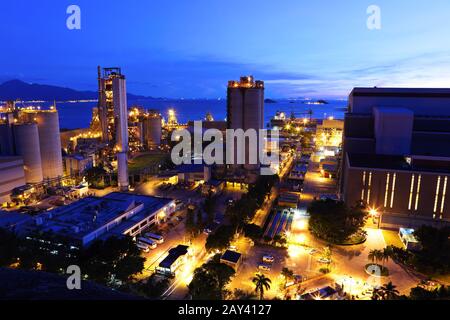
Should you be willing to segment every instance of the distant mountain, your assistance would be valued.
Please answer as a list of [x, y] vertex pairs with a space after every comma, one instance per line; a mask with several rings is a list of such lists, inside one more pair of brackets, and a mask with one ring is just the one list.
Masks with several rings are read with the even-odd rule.
[[[98, 98], [98, 93], [93, 91], [78, 91], [73, 89], [57, 86], [27, 83], [20, 80], [11, 80], [0, 84], [0, 100], [4, 101], [7, 100], [14, 100], [18, 99], [26, 101], [35, 100], [53, 101], [54, 100], [60, 101], [77, 100], [90, 100]], [[128, 99], [135, 99], [152, 98], [128, 93], [127, 95]]]

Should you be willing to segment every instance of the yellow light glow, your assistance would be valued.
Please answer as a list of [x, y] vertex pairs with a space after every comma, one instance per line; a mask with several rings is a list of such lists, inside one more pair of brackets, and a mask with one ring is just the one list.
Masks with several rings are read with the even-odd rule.
[[299, 234], [294, 237], [296, 238], [294, 238], [296, 243], [300, 244], [304, 244], [306, 242], [306, 238], [307, 239], [305, 234]]
[[302, 252], [302, 248], [300, 246], [292, 244], [291, 243], [288, 247], [288, 253], [289, 257], [294, 258], [295, 258], [299, 257]]

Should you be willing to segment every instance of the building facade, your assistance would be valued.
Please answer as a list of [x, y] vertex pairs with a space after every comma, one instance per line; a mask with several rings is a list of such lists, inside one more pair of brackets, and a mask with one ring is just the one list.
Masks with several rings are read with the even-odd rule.
[[450, 176], [450, 89], [419, 89], [355, 88], [350, 94], [348, 111], [345, 116], [343, 143], [343, 156], [340, 177], [341, 198], [349, 205], [362, 201], [378, 216], [381, 227], [393, 228], [402, 227], [416, 227], [424, 224], [440, 226], [450, 225], [450, 198], [449, 194]]

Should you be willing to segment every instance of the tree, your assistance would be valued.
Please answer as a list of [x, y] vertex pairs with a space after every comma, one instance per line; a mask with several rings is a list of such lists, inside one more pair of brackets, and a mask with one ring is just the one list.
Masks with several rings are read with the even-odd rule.
[[235, 229], [234, 228], [230, 226], [222, 225], [213, 233], [208, 235], [205, 246], [206, 250], [209, 251], [217, 249], [219, 250], [223, 250], [229, 247], [231, 241], [235, 233]]
[[15, 262], [18, 257], [18, 246], [19, 240], [14, 233], [10, 232], [6, 229], [0, 228], [0, 266], [8, 266], [12, 263]]
[[259, 294], [260, 301], [261, 300], [263, 300], [265, 291], [270, 289], [271, 281], [269, 278], [262, 274], [256, 274], [255, 277], [252, 278], [252, 281], [255, 285], [255, 292]]
[[89, 184], [90, 185], [95, 186], [99, 186], [103, 181], [103, 179], [106, 173], [106, 170], [101, 166], [96, 166], [86, 170], [85, 173], [86, 180]]
[[198, 232], [202, 229], [204, 225], [203, 220], [203, 215], [202, 211], [198, 209], [197, 212], [196, 220], [196, 224], [195, 228], [197, 231]]
[[282, 247], [286, 246], [287, 242], [287, 238], [285, 233], [282, 233], [275, 235], [273, 239], [273, 243], [277, 246]]
[[388, 283], [384, 285], [379, 289], [379, 293], [383, 300], [393, 300], [397, 299], [399, 295], [399, 291], [397, 290], [395, 285], [391, 282]]
[[241, 289], [235, 289], [233, 293], [233, 300], [255, 300], [256, 298], [256, 297], [255, 293], [247, 291], [245, 291]]
[[206, 223], [208, 224], [212, 224], [214, 222], [215, 214], [216, 198], [211, 195], [213, 194], [210, 193], [204, 202], [203, 207], [207, 217]]
[[253, 242], [257, 242], [261, 237], [263, 233], [263, 231], [261, 227], [255, 224], [246, 224], [243, 226], [243, 230], [246, 237], [251, 239]]
[[147, 281], [144, 282], [139, 285], [139, 291], [147, 297], [152, 299], [156, 299], [160, 298], [162, 294], [166, 291], [170, 284], [170, 283], [169, 279], [165, 278], [159, 278], [154, 274], [148, 278]]
[[88, 247], [82, 250], [80, 254], [80, 266], [83, 271], [89, 278], [101, 283], [110, 283], [114, 278], [123, 282], [131, 280], [135, 274], [142, 272], [144, 266], [145, 258], [141, 257], [139, 251], [131, 237], [110, 237], [105, 240], [96, 240]]
[[308, 211], [311, 216], [309, 222], [309, 228], [312, 233], [318, 237], [332, 243], [340, 244], [348, 241], [351, 236], [359, 233], [363, 233], [362, 229], [365, 223], [367, 216], [366, 210], [359, 203], [353, 207], [349, 208], [342, 202], [331, 199], [312, 201], [308, 208]]
[[419, 251], [415, 252], [412, 261], [413, 265], [422, 272], [446, 274], [450, 272], [450, 227], [446, 227], [438, 229], [430, 226], [422, 226], [416, 230], [414, 234], [421, 245], [421, 249]]
[[223, 300], [228, 293], [225, 287], [231, 280], [235, 273], [234, 269], [227, 265], [220, 263], [220, 255], [215, 255], [212, 259], [195, 270], [193, 278], [188, 287], [193, 300]]
[[383, 253], [382, 251], [377, 249], [374, 249], [370, 251], [368, 255], [368, 258], [372, 263], [377, 264], [382, 259]]
[[195, 221], [195, 214], [194, 207], [192, 206], [188, 206], [185, 226], [188, 233], [193, 234], [197, 231]]
[[281, 273], [281, 274], [284, 278], [284, 287], [286, 287], [288, 281], [294, 279], [294, 272], [290, 269], [286, 267], [283, 267]]

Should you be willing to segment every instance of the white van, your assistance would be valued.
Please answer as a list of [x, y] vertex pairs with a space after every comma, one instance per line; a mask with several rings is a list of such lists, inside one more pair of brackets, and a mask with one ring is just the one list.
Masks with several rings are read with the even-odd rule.
[[146, 253], [148, 253], [150, 250], [149, 246], [146, 244], [139, 242], [136, 245], [140, 250]]
[[150, 249], [155, 249], [157, 246], [156, 242], [150, 239], [148, 239], [144, 237], [139, 237], [137, 240], [138, 242], [148, 245]]
[[262, 271], [267, 271], [267, 272], [271, 270], [271, 266], [263, 263], [261, 263], [258, 265], [258, 269]]
[[146, 233], [145, 232], [144, 237], [153, 241], [159, 244], [162, 244], [164, 242], [164, 238], [160, 235], [159, 235], [152, 233]]

